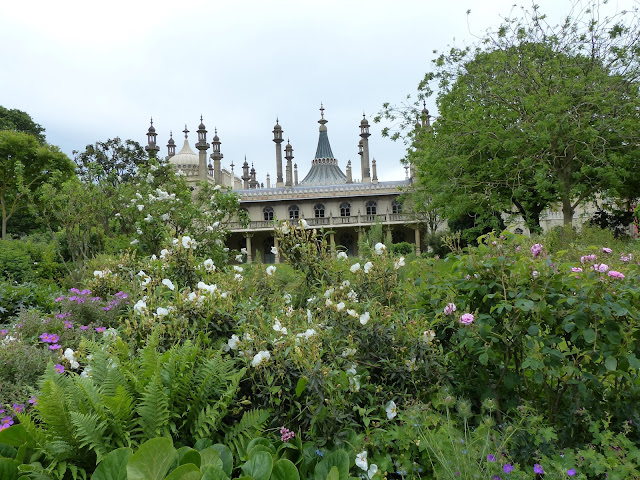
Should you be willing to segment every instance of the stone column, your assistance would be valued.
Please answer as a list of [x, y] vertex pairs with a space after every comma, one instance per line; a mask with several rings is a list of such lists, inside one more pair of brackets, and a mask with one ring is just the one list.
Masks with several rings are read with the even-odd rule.
[[329, 238], [330, 240], [330, 248], [332, 256], [335, 256], [336, 247], [335, 244], [335, 236], [334, 232], [330, 232]]
[[277, 252], [275, 256], [275, 262], [276, 264], [280, 263], [280, 258], [279, 241], [277, 237], [274, 237], [274, 247], [275, 247]]
[[421, 237], [419, 228], [416, 227], [414, 231], [415, 233], [415, 247], [416, 255], [420, 255], [421, 254], [420, 241]]
[[391, 227], [386, 227], [385, 230], [386, 236], [386, 240], [389, 245], [391, 245], [392, 241], [392, 231]]
[[247, 258], [247, 263], [252, 263], [252, 257], [253, 259], [252, 253], [252, 249], [251, 238], [254, 234], [246, 233], [245, 236], [246, 240]]

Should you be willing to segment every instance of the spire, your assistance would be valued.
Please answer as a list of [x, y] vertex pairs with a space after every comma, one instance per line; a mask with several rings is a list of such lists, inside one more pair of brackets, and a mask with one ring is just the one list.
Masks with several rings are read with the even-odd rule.
[[189, 129], [188, 131], [187, 126], [185, 123], [185, 130], [184, 128], [183, 132], [185, 135], [185, 139], [189, 138], [188, 137]]
[[[328, 137], [326, 124], [328, 121], [324, 117], [324, 108], [321, 102], [320, 113], [321, 111], [321, 119], [317, 121], [320, 125], [319, 130], [319, 136], [317, 148], [314, 160], [313, 159], [312, 165], [319, 163], [329, 163], [337, 165], [337, 161], [334, 157], [331, 148]], [[318, 162], [320, 160], [323, 162]]]
[[172, 137], [172, 131], [170, 131], [170, 138], [167, 145], [168, 153], [168, 157], [170, 158], [175, 155], [175, 151], [176, 145], [175, 147], [175, 142]]
[[147, 133], [148, 141], [148, 145], [144, 148], [148, 153], [149, 157], [155, 157], [159, 149], [156, 143], [156, 138], [157, 136], [155, 128], [153, 126], [153, 120], [151, 116], [150, 122], [150, 126]]

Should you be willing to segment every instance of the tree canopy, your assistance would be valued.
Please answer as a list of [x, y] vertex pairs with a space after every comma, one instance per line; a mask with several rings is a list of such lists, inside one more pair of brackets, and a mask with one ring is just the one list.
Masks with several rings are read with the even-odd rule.
[[10, 109], [0, 106], [0, 130], [13, 130], [30, 134], [34, 136], [38, 141], [41, 144], [45, 143], [45, 129], [40, 125], [33, 121], [30, 115], [18, 109]]
[[[539, 230], [541, 213], [550, 206], [561, 205], [565, 224], [570, 224], [577, 206], [600, 196], [637, 196], [640, 135], [640, 30], [635, 12], [623, 12], [612, 18], [600, 18], [599, 5], [595, 3], [556, 26], [551, 26], [535, 6], [518, 17], [506, 19], [497, 30], [488, 32], [474, 47], [455, 48], [433, 60], [433, 68], [419, 85], [420, 97], [430, 96], [435, 82], [439, 115], [429, 128], [417, 128], [410, 133], [411, 145], [407, 159], [418, 171], [418, 189], [427, 191], [435, 205], [441, 207], [445, 215], [451, 217], [483, 209], [495, 209], [508, 213], [516, 210], [532, 230]], [[381, 117], [394, 118], [401, 112], [405, 127], [413, 126], [417, 109], [398, 110], [386, 105]]]
[[105, 182], [114, 186], [123, 181], [130, 181], [139, 166], [146, 164], [148, 157], [144, 149], [138, 142], [131, 140], [122, 141], [119, 137], [104, 141], [100, 141], [86, 146], [84, 152], [74, 151], [74, 159], [81, 177], [86, 181]]
[[10, 130], [0, 130], [0, 211], [2, 218], [2, 240], [6, 239], [8, 222], [15, 214], [28, 206], [30, 196], [42, 185], [46, 182], [60, 182], [72, 176], [74, 171], [74, 166], [70, 159], [56, 147], [46, 144], [40, 144], [34, 135]]

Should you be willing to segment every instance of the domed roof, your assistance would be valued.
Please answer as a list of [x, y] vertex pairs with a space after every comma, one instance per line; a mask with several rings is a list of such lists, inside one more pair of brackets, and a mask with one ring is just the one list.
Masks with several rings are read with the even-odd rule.
[[199, 156], [195, 154], [189, 145], [188, 140], [185, 138], [184, 144], [181, 150], [175, 155], [170, 158], [169, 161], [172, 165], [183, 166], [199, 166]]

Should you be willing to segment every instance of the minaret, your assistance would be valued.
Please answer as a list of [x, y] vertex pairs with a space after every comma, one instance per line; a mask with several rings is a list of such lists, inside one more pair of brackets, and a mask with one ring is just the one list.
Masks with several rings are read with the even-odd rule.
[[267, 188], [271, 188], [270, 175], [268, 172], [266, 175], [266, 182]]
[[273, 130], [274, 138], [273, 140], [276, 144], [276, 164], [277, 170], [276, 187], [283, 187], [284, 185], [282, 171], [282, 153], [281, 144], [283, 141], [282, 135], [283, 131], [277, 120]]
[[258, 188], [259, 184], [256, 179], [256, 171], [254, 167], [253, 162], [252, 164], [250, 173], [250, 177], [249, 188], [253, 189]]
[[220, 151], [220, 147], [221, 143], [217, 134], [217, 127], [214, 130], [214, 135], [212, 143], [211, 142], [213, 152], [210, 157], [213, 161], [213, 173], [215, 184], [220, 185], [222, 184], [221, 163], [223, 156]]
[[369, 125], [363, 113], [363, 118], [360, 123], [360, 127], [361, 131], [360, 136], [362, 139], [362, 154], [361, 161], [362, 183], [370, 183], [371, 181], [369, 162], [369, 152], [368, 137], [370, 136], [369, 129]]
[[372, 161], [372, 178], [371, 180], [373, 184], [378, 184], [376, 162], [375, 157]]
[[153, 122], [152, 117], [150, 121], [150, 126], [147, 134], [148, 140], [148, 144], [145, 148], [148, 154], [149, 158], [155, 158], [159, 149], [156, 143], [156, 138], [157, 136], [155, 128], [153, 126]]
[[421, 114], [421, 126], [424, 128], [430, 128], [430, 117], [428, 109], [426, 107], [426, 101], [423, 101], [423, 108]]
[[206, 152], [209, 147], [206, 137], [207, 130], [203, 122], [202, 115], [201, 118], [201, 122], [199, 126], [197, 131], [198, 137], [198, 141], [195, 146], [199, 151], [199, 162], [198, 177], [200, 181], [207, 181], [207, 156]]
[[249, 187], [249, 181], [251, 177], [249, 175], [249, 168], [248, 163], [245, 155], [245, 160], [242, 167], [243, 172], [243, 176], [241, 178], [243, 181], [243, 189], [248, 189]]
[[168, 153], [168, 157], [166, 158], [172, 158], [175, 154], [175, 142], [172, 137], [172, 131], [170, 131], [170, 138], [167, 145]]
[[298, 184], [298, 169], [297, 164], [298, 163], [294, 164], [294, 185], [297, 186]]
[[350, 159], [347, 163], [346, 170], [346, 183], [349, 184], [353, 183], [352, 176], [352, 171], [351, 162]]
[[293, 150], [291, 145], [288, 139], [288, 142], [285, 148], [285, 159], [287, 160], [286, 169], [286, 178], [285, 187], [292, 187], [292, 161], [294, 157], [293, 154]]

